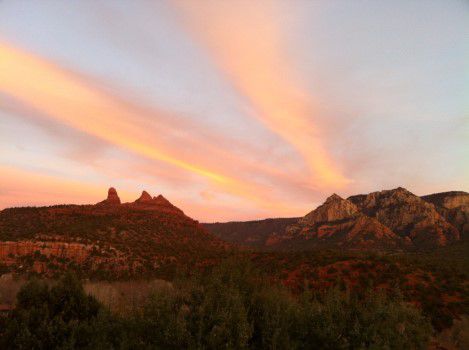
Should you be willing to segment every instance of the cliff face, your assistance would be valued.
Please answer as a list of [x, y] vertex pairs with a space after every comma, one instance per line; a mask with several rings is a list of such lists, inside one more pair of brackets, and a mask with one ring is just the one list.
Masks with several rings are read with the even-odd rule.
[[469, 193], [461, 191], [451, 191], [447, 192], [438, 193], [424, 196], [420, 197], [426, 201], [430, 202], [439, 207], [442, 207], [448, 209], [455, 209], [469, 206]]
[[403, 188], [395, 189], [354, 196], [344, 199], [335, 194], [331, 196], [320, 206], [300, 219], [272, 219], [253, 222], [221, 223], [207, 225], [214, 234], [231, 242], [270, 249], [307, 249], [313, 247], [377, 248], [408, 249], [433, 248], [447, 245], [469, 236], [469, 194], [462, 192], [449, 192], [419, 197]]
[[327, 199], [325, 203], [302, 218], [295, 224], [289, 226], [283, 239], [278, 240], [277, 244], [288, 246], [300, 246], [302, 241], [309, 241], [306, 245], [325, 246], [332, 246], [352, 248], [397, 248], [405, 246], [405, 241], [399, 237], [388, 228], [375, 219], [367, 216], [360, 212], [355, 204], [335, 194]]
[[334, 194], [326, 199], [325, 203], [309, 213], [301, 219], [300, 218], [300, 223], [304, 224], [308, 224], [312, 225], [318, 223], [338, 221], [337, 220], [349, 219], [358, 215], [359, 211], [357, 207], [351, 202], [343, 199], [339, 195]]
[[349, 197], [349, 200], [355, 204], [365, 215], [376, 218], [381, 223], [389, 228], [401, 237], [407, 237], [416, 245], [422, 247], [443, 246], [460, 238], [459, 231], [444, 218], [436, 209], [434, 205], [413, 194], [405, 189], [401, 188], [371, 193], [367, 195], [361, 195]]
[[448, 192], [440, 193], [424, 196], [421, 198], [428, 202], [434, 204], [438, 212], [449, 222], [459, 230], [462, 238], [469, 238], [469, 193], [458, 191]]
[[89, 256], [94, 246], [77, 243], [55, 242], [33, 241], [7, 241], [5, 242], [0, 242], [0, 262], [3, 262], [7, 264], [13, 264], [19, 257], [38, 254], [48, 258], [52, 256], [60, 258], [70, 259], [78, 263], [83, 263]]

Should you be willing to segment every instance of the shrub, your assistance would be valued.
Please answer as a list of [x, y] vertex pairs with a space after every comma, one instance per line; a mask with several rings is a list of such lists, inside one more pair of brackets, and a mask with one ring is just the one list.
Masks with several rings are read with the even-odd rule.
[[100, 305], [95, 299], [85, 294], [79, 281], [71, 275], [67, 275], [50, 289], [46, 283], [33, 280], [22, 287], [17, 296], [17, 306], [8, 319], [2, 331], [0, 339], [0, 349], [51, 349], [61, 347], [68, 348], [81, 347], [87, 345], [93, 326], [93, 322], [96, 318], [100, 310]]
[[364, 295], [356, 294], [342, 293], [337, 290], [330, 290], [323, 295], [306, 303], [304, 310], [309, 313], [303, 316], [309, 326], [306, 338], [318, 348], [328, 349], [349, 348], [353, 349], [366, 348], [389, 348], [393, 349], [414, 348], [425, 348], [432, 330], [430, 324], [420, 313], [417, 309], [399, 300], [391, 300], [381, 293], [368, 292]]
[[17, 307], [0, 326], [0, 348], [10, 349], [99, 348], [227, 349], [336, 349], [345, 348], [354, 349], [369, 348], [410, 349], [425, 348], [432, 330], [429, 323], [418, 310], [398, 298], [391, 299], [382, 293], [341, 291], [337, 289], [330, 289], [323, 292], [307, 291], [299, 295], [294, 295], [284, 287], [275, 285], [243, 259], [231, 259], [209, 271], [187, 278], [181, 278], [166, 288], [160, 289], [149, 298], [143, 307], [124, 315], [111, 314], [92, 297], [86, 295], [79, 281], [72, 276], [67, 276], [51, 287], [42, 282], [32, 281], [23, 287], [18, 296]]

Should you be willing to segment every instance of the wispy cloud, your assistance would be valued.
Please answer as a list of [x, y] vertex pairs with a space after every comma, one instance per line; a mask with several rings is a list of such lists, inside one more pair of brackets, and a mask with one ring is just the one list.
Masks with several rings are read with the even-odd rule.
[[[223, 172], [222, 167], [234, 169], [230, 162], [258, 171], [257, 178], [276, 171], [266, 166], [246, 164], [243, 160], [223, 157], [213, 158], [220, 150], [217, 145], [207, 144], [200, 140], [191, 140], [182, 145], [175, 144], [176, 135], [169, 142], [165, 138], [171, 133], [170, 126], [164, 122], [168, 117], [108, 94], [81, 75], [75, 74], [41, 58], [5, 44], [0, 44], [0, 91], [31, 107], [54, 121], [75, 129], [150, 160], [161, 162], [200, 177], [217, 190], [255, 203], [259, 206], [276, 211], [297, 207], [294, 203], [289, 204], [273, 198], [277, 195], [271, 189], [271, 184], [263, 185], [256, 181], [243, 178], [243, 171], [239, 171], [240, 177], [233, 171], [233, 175]], [[197, 152], [184, 148], [189, 145], [194, 146]], [[173, 127], [182, 131], [176, 120]], [[208, 151], [208, 156], [204, 158], [202, 150]], [[198, 162], [190, 162], [191, 157]]]
[[52, 204], [60, 202], [92, 202], [102, 199], [108, 185], [116, 186], [124, 200], [133, 200], [143, 188], [154, 194], [161, 193], [199, 220], [224, 220], [303, 215], [333, 191], [345, 195], [404, 185], [416, 193], [468, 188], [467, 145], [467, 82], [464, 78], [467, 22], [461, 1], [436, 2], [431, 6], [418, 2], [363, 2], [357, 3], [321, 1], [241, 0], [174, 0], [154, 2], [122, 1], [116, 2], [0, 2], [0, 190], [0, 207], [22, 204]]
[[245, 99], [252, 115], [262, 121], [265, 125], [292, 145], [302, 156], [310, 169], [310, 184], [316, 188], [325, 189], [343, 188], [350, 181], [341, 171], [325, 147], [322, 139], [321, 130], [315, 122], [316, 109], [313, 102], [315, 98], [302, 87], [299, 79], [295, 79], [295, 72], [283, 46], [286, 40], [279, 15], [281, 8], [273, 2], [238, 1], [234, 2], [216, 1], [208, 1], [201, 4], [196, 1], [175, 1], [176, 7], [182, 13], [181, 18], [195, 38], [208, 48], [213, 58], [237, 90]]

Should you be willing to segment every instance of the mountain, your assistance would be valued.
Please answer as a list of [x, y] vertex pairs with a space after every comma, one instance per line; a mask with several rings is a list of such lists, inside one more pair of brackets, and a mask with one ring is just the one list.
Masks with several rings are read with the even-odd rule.
[[135, 202], [122, 204], [115, 188], [109, 188], [107, 199], [94, 205], [61, 205], [46, 207], [31, 207], [3, 209], [0, 213], [0, 269], [22, 272], [35, 272], [51, 275], [66, 268], [75, 270], [91, 277], [104, 275], [117, 278], [137, 275], [141, 277], [148, 275], [163, 276], [172, 272], [179, 266], [204, 264], [225, 252], [228, 245], [211, 234], [196, 221], [190, 218], [161, 195], [152, 198], [145, 190]]
[[47, 275], [53, 275], [65, 269], [73, 269], [88, 277], [122, 278], [132, 276], [167, 276], [181, 267], [194, 267], [213, 263], [233, 247], [231, 243], [271, 250], [303, 250], [321, 248], [388, 250], [426, 249], [449, 245], [467, 237], [468, 227], [468, 194], [464, 192], [448, 192], [419, 197], [402, 188], [352, 196], [345, 199], [334, 193], [320, 206], [301, 218], [268, 219], [259, 221], [201, 224], [191, 218], [161, 195], [153, 197], [145, 190], [134, 202], [122, 203], [115, 188], [110, 188], [106, 199], [94, 205], [59, 205], [47, 207], [8, 208], [0, 211], [0, 271], [35, 272]]
[[332, 195], [320, 206], [301, 218], [260, 220], [248, 222], [204, 224], [210, 231], [226, 241], [270, 250], [305, 249], [324, 247], [355, 249], [424, 249], [444, 246], [458, 241], [467, 233], [469, 226], [468, 194], [464, 192], [449, 192], [419, 197], [400, 187], [395, 189], [354, 196], [344, 199], [336, 194]]
[[424, 200], [435, 205], [438, 212], [450, 223], [459, 230], [462, 238], [469, 238], [469, 193], [461, 191], [451, 191], [449, 192], [438, 193], [421, 197]]
[[260, 247], [268, 246], [273, 244], [273, 238], [280, 234], [284, 233], [288, 226], [297, 222], [299, 218], [275, 218], [271, 219], [259, 220], [256, 221], [217, 223], [206, 223], [202, 225], [213, 234], [226, 241], [232, 243], [245, 246]]
[[438, 212], [434, 205], [415, 195], [402, 187], [392, 190], [386, 190], [365, 195], [358, 195], [349, 197], [349, 200], [357, 206], [367, 216], [375, 218], [384, 225], [388, 227], [399, 236], [409, 238], [416, 247], [426, 247], [443, 246], [460, 239], [460, 232]]
[[387, 227], [382, 224], [376, 219], [363, 214], [354, 203], [335, 194], [333, 194], [320, 206], [302, 218], [295, 224], [287, 227], [285, 236], [278, 242], [284, 246], [292, 247], [296, 246], [301, 248], [314, 246], [333, 247], [362, 248], [399, 248], [405, 246], [405, 241], [399, 237]]
[[335, 193], [326, 199], [325, 203], [309, 213], [299, 220], [299, 224], [300, 223], [307, 225], [313, 225], [317, 223], [321, 223], [338, 221], [355, 217], [359, 214], [359, 210], [354, 204], [347, 200], [343, 199]]

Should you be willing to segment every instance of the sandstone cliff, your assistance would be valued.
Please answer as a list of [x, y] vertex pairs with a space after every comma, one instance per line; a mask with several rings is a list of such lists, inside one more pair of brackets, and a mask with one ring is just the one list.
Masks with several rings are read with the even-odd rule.
[[458, 229], [462, 237], [469, 238], [469, 193], [461, 191], [452, 191], [450, 192], [446, 192], [429, 195], [421, 197], [422, 199], [435, 205], [437, 211]]
[[376, 218], [380, 222], [402, 237], [407, 237], [416, 245], [420, 247], [428, 247], [443, 246], [460, 239], [459, 231], [442, 216], [438, 212], [433, 204], [427, 202], [403, 188], [397, 188], [397, 189], [375, 192], [365, 195], [350, 196], [349, 200], [355, 204], [365, 215]]
[[240, 244], [270, 249], [306, 249], [325, 246], [330, 247], [367, 248], [420, 249], [433, 248], [451, 244], [469, 236], [469, 194], [462, 192], [448, 192], [419, 197], [403, 188], [392, 189], [368, 194], [352, 196], [346, 200], [335, 194], [329, 197], [323, 204], [301, 218], [274, 219], [244, 222], [205, 224], [211, 231], [223, 239]]
[[302, 241], [310, 241], [306, 246], [332, 246], [352, 248], [402, 248], [406, 245], [406, 241], [399, 237], [387, 227], [382, 224], [377, 220], [361, 213], [355, 204], [335, 194], [327, 199], [323, 204], [302, 218], [295, 224], [286, 228], [286, 235], [279, 239], [276, 243], [288, 246], [300, 245]]

